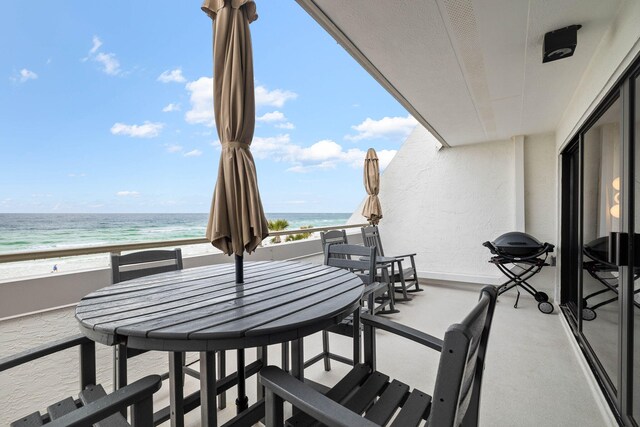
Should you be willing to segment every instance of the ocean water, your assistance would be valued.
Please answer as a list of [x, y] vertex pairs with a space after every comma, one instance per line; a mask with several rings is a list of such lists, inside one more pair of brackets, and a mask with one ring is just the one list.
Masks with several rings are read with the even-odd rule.
[[[0, 253], [89, 246], [150, 241], [173, 240], [204, 237], [209, 214], [0, 214]], [[350, 217], [351, 213], [266, 213], [268, 219], [286, 219], [289, 223], [289, 229], [296, 229], [305, 226], [320, 227], [345, 224]]]

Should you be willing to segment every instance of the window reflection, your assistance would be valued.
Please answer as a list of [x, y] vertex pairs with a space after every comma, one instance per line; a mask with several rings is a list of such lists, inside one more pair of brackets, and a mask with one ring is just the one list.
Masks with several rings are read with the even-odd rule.
[[584, 135], [584, 144], [583, 245], [583, 284], [582, 293], [583, 309], [582, 313], [584, 334], [610, 379], [613, 386], [617, 386], [618, 366], [618, 334], [619, 321], [618, 285], [618, 267], [609, 263], [609, 243], [610, 233], [620, 231], [620, 214], [622, 210], [620, 193], [623, 183], [621, 179], [621, 128], [620, 124], [621, 104], [619, 98]]

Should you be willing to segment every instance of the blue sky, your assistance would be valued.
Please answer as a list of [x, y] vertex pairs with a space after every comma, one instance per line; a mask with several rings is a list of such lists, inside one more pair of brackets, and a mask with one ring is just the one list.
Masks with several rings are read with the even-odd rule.
[[[6, 0], [0, 18], [0, 62], [0, 212], [208, 212], [215, 181], [220, 150], [213, 120], [211, 79], [212, 73], [212, 32], [210, 19], [200, 10], [200, 1], [159, 2], [119, 0], [100, 4], [85, 1], [31, 2]], [[377, 149], [383, 166], [387, 164], [415, 124], [415, 120], [293, 1], [257, 1], [259, 19], [251, 25], [256, 85], [257, 123], [253, 147], [263, 204], [266, 212], [352, 212], [365, 196], [362, 180], [362, 161], [368, 147]]]

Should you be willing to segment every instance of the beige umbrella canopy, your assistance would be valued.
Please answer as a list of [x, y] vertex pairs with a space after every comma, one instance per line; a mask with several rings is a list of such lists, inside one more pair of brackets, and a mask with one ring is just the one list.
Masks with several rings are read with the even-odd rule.
[[201, 9], [213, 19], [214, 47], [214, 87], [213, 91], [215, 119], [222, 150], [206, 235], [213, 245], [228, 255], [235, 254], [240, 257], [245, 251], [251, 253], [269, 233], [259, 193], [255, 165], [250, 150], [255, 124], [255, 104], [252, 47], [249, 24], [257, 19], [255, 2], [250, 0], [206, 0]]
[[364, 182], [365, 188], [369, 196], [366, 201], [362, 213], [362, 215], [367, 218], [372, 225], [377, 225], [382, 216], [382, 212], [380, 202], [378, 197], [380, 185], [379, 162], [376, 152], [373, 148], [369, 148], [366, 155], [364, 165]]

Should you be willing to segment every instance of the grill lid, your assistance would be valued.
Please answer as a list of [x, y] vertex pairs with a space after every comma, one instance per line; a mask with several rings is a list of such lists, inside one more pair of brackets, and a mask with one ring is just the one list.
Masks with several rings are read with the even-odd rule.
[[544, 245], [534, 237], [525, 233], [519, 232], [508, 232], [495, 239], [492, 243], [494, 247], [498, 252], [514, 256], [523, 256], [535, 254], [541, 250]]

